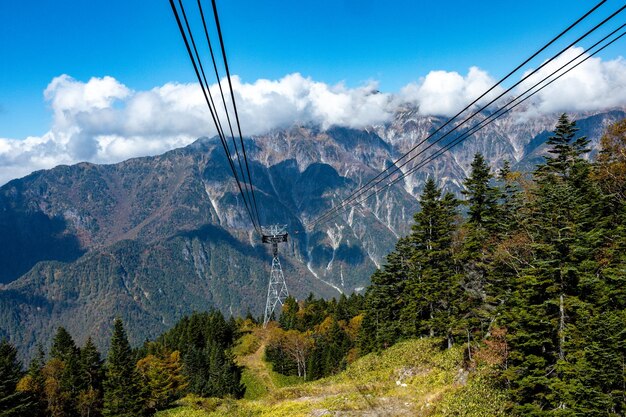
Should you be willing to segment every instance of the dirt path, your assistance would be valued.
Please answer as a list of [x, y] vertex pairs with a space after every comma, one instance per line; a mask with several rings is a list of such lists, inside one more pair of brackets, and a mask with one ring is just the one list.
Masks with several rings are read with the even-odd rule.
[[238, 358], [238, 361], [240, 365], [245, 367], [257, 377], [264, 385], [267, 391], [271, 392], [277, 389], [277, 387], [271, 375], [267, 364], [263, 359], [266, 344], [263, 340], [258, 348], [254, 353]]

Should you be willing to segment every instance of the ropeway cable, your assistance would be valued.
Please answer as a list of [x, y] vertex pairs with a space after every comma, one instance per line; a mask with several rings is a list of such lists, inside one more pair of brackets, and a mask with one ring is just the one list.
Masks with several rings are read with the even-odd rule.
[[[406, 153], [395, 161], [393, 165], [384, 170], [346, 198], [342, 200], [340, 204], [334, 207], [305, 226], [310, 229], [317, 224], [324, 221], [335, 212], [340, 210], [345, 206], [351, 204], [351, 201], [356, 199], [360, 196], [392, 175], [418, 156], [416, 155], [398, 166], [394, 165], [399, 161], [403, 159], [452, 121], [458, 114], [457, 114], [434, 132], [430, 134], [414, 146]], [[596, 30], [625, 9], [626, 4], [612, 14], [559, 52], [530, 73], [525, 76], [517, 82], [488, 103], [479, 109], [435, 141], [436, 142], [440, 141], [456, 130], [513, 89], [540, 70], [577, 43], [588, 36]], [[391, 172], [374, 182], [378, 178], [383, 174], [391, 169]], [[593, 9], [588, 12], [583, 18], [602, 4], [600, 3]], [[582, 19], [582, 18], [569, 27], [566, 31]], [[462, 110], [459, 114], [469, 108], [469, 106]], [[487, 91], [491, 91], [496, 85]], [[472, 102], [476, 103], [480, 98]], [[558, 35], [562, 35], [565, 31]], [[550, 42], [554, 42], [555, 38]], [[513, 73], [512, 71], [507, 77]], [[486, 93], [480, 96], [483, 97]], [[520, 68], [519, 65], [516, 70]], [[545, 49], [545, 47], [539, 50]]]
[[[479, 123], [473, 126], [464, 133], [456, 138], [445, 146], [441, 148], [409, 170], [387, 184], [363, 198], [340, 210], [323, 222], [325, 222], [337, 217], [347, 210], [351, 206], [355, 206], [364, 202], [384, 189], [393, 186], [398, 182], [434, 160], [450, 149], [461, 143], [478, 131], [492, 123], [498, 118], [509, 112], [545, 88], [583, 63], [621, 38], [626, 35], [626, 32], [624, 32], [573, 66], [521, 100], [519, 100], [523, 95], [527, 93], [576, 60], [624, 27], [625, 23], [618, 28], [586, 50], [537, 83], [501, 108]], [[518, 100], [519, 101], [509, 108], [506, 107]]]

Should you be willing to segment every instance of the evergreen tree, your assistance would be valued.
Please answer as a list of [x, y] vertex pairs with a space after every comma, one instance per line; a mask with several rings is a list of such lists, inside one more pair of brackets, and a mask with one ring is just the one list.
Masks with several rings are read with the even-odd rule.
[[5, 417], [19, 417], [31, 415], [33, 407], [28, 394], [16, 390], [18, 382], [22, 376], [23, 372], [21, 363], [17, 359], [17, 352], [14, 346], [4, 339], [0, 343], [0, 416]]
[[498, 222], [499, 210], [498, 204], [499, 194], [498, 189], [490, 184], [493, 177], [491, 171], [482, 154], [476, 153], [471, 164], [471, 171], [470, 175], [464, 182], [465, 189], [461, 193], [467, 197], [464, 203], [468, 206], [468, 214], [467, 223], [486, 232], [494, 231]]
[[57, 331], [53, 339], [51, 348], [50, 353], [50, 357], [53, 358], [58, 359], [66, 363], [77, 354], [78, 349], [73, 339], [67, 330], [63, 327], [58, 327]]
[[349, 302], [348, 298], [343, 292], [337, 302], [335, 310], [333, 314], [336, 320], [348, 320], [356, 314], [351, 314]]
[[324, 350], [324, 358], [323, 362], [324, 376], [332, 375], [341, 371], [345, 368], [347, 364], [345, 358], [350, 348], [350, 342], [348, 336], [339, 324], [334, 318], [330, 327], [325, 335], [326, 343], [326, 347]]
[[104, 400], [103, 415], [107, 417], [128, 417], [141, 416], [143, 405], [140, 396], [141, 392], [138, 375], [136, 371], [134, 358], [121, 319], [116, 318], [114, 322], [114, 328], [107, 360], [106, 375], [104, 383]]
[[182, 362], [184, 375], [188, 381], [187, 390], [198, 395], [211, 396], [218, 396], [229, 395], [237, 397], [243, 395], [243, 387], [240, 382], [241, 370], [234, 362], [233, 356], [228, 351], [233, 347], [237, 331], [237, 324], [235, 320], [226, 321], [221, 312], [215, 310], [209, 312], [195, 313], [180, 320], [173, 329], [160, 336], [149, 350], [153, 354], [162, 355], [174, 351], [179, 351]]
[[420, 335], [443, 336], [451, 345], [456, 324], [456, 307], [459, 294], [459, 277], [453, 261], [453, 236], [456, 230], [456, 213], [458, 202], [450, 192], [441, 198], [441, 191], [437, 188], [434, 180], [430, 178], [426, 183], [420, 199], [421, 210], [414, 215], [415, 223], [409, 238], [411, 251], [410, 266], [411, 275], [406, 285], [406, 300], [402, 309], [402, 318], [404, 334], [408, 336]]
[[[522, 267], [520, 263], [528, 251], [528, 235], [523, 226], [525, 225], [524, 194], [521, 183], [523, 177], [521, 173], [512, 171], [508, 161], [504, 161], [497, 178], [500, 189], [500, 199], [498, 221], [496, 227], [496, 234], [492, 233], [489, 251], [487, 276], [485, 290], [489, 307], [497, 310], [491, 310], [491, 316], [499, 314], [498, 309], [507, 309], [506, 302], [510, 295], [514, 281], [517, 277]], [[490, 325], [487, 330], [489, 335]]]
[[520, 274], [510, 305], [508, 324], [512, 351], [510, 365], [506, 375], [511, 383], [513, 398], [520, 404], [516, 412], [539, 416], [544, 409], [571, 410], [576, 402], [573, 382], [566, 376], [572, 374], [572, 364], [579, 350], [576, 346], [579, 342], [578, 332], [582, 323], [594, 315], [594, 303], [583, 289], [600, 283], [597, 274], [598, 266], [594, 252], [599, 245], [598, 198], [597, 187], [590, 180], [590, 164], [581, 157], [586, 153], [586, 138], [574, 138], [576, 124], [563, 115], [559, 120], [554, 134], [548, 142], [551, 148], [545, 164], [538, 167], [535, 173], [536, 185], [529, 209], [530, 213], [526, 228], [531, 237], [529, 261]]
[[498, 174], [498, 181], [501, 186], [500, 197], [501, 201], [498, 212], [497, 226], [496, 227], [499, 233], [499, 239], [503, 239], [512, 235], [517, 231], [520, 225], [521, 215], [520, 211], [523, 205], [521, 198], [522, 197], [517, 179], [520, 177], [520, 173], [512, 172], [509, 161], [505, 160]]
[[188, 387], [189, 391], [198, 395], [206, 397], [218, 397], [231, 396], [238, 398], [242, 397], [245, 391], [245, 387], [241, 383], [241, 375], [242, 369], [234, 363], [234, 359], [231, 354], [227, 352], [221, 347], [213, 343], [209, 343], [203, 348], [194, 347], [188, 351], [185, 361], [186, 373], [188, 376]]
[[281, 314], [279, 318], [279, 323], [281, 327], [285, 330], [297, 329], [299, 327], [298, 318], [299, 306], [295, 298], [289, 295], [286, 299], [282, 307]]
[[575, 121], [571, 121], [566, 114], [562, 114], [559, 119], [555, 128], [554, 135], [549, 137], [546, 143], [550, 148], [548, 152], [555, 156], [545, 156], [545, 165], [539, 167], [539, 172], [545, 171], [555, 173], [563, 177], [569, 177], [574, 174], [575, 168], [582, 161], [582, 157], [590, 151], [588, 147], [589, 141], [585, 136], [575, 137], [578, 130]]
[[63, 410], [63, 414], [69, 416], [77, 415], [77, 404], [78, 394], [81, 387], [80, 352], [69, 332], [64, 327], [59, 327], [53, 339], [50, 354], [51, 359], [56, 359], [62, 363], [62, 371], [59, 381], [60, 384], [57, 399], [59, 408]]
[[371, 279], [371, 284], [367, 290], [365, 298], [365, 317], [363, 321], [360, 338], [360, 347], [364, 353], [382, 349], [393, 345], [401, 336], [400, 312], [404, 303], [404, 286], [409, 277], [409, 261], [411, 256], [408, 238], [400, 238], [393, 252], [387, 256], [387, 261], [382, 270], [375, 271]]
[[97, 417], [101, 414], [103, 398], [103, 381], [104, 377], [103, 364], [100, 354], [95, 345], [91, 337], [88, 337], [84, 347], [80, 351], [80, 371], [81, 375], [80, 388], [77, 404], [78, 410], [81, 416]]
[[314, 347], [307, 360], [307, 379], [313, 380], [328, 376], [339, 372], [344, 369], [347, 363], [346, 356], [351, 347], [351, 343], [346, 333], [334, 317], [328, 316], [313, 335], [314, 341]]
[[[458, 328], [463, 330], [469, 343], [472, 338], [477, 336], [481, 339], [485, 336], [495, 316], [495, 311], [498, 301], [498, 292], [496, 283], [491, 281], [490, 269], [495, 241], [502, 217], [499, 202], [502, 196], [498, 188], [492, 185], [493, 177], [489, 166], [482, 155], [479, 153], [474, 156], [470, 175], [464, 182], [465, 190], [461, 192], [467, 197], [464, 203], [468, 208], [468, 216], [463, 228], [463, 241], [459, 259], [463, 267], [462, 290], [458, 308], [462, 317], [459, 321]], [[470, 345], [467, 352], [471, 354]]]

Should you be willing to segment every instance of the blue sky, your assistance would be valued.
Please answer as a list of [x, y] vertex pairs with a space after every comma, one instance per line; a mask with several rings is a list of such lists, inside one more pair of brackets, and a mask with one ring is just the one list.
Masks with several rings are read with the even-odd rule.
[[[285, 1], [277, 0], [220, 0], [219, 5], [231, 69], [247, 83], [260, 78], [277, 79], [291, 73], [298, 72], [317, 81], [332, 84], [342, 81], [352, 88], [371, 80], [377, 80], [382, 91], [393, 92], [437, 69], [465, 74], [470, 66], [478, 66], [496, 78], [591, 7], [596, 1], [427, 1], [393, 0], [386, 1], [352, 0]], [[94, 77], [111, 76], [132, 90], [146, 90], [172, 81], [194, 82], [194, 76], [167, 1], [110, 0], [106, 1], [50, 0], [0, 1], [0, 137], [20, 139], [30, 135], [41, 135], [51, 127], [52, 115], [42, 93], [54, 77], [65, 73], [82, 82]], [[623, 52], [623, 43], [608, 50], [602, 57], [610, 60]], [[620, 1], [609, 1], [600, 9], [604, 14], [620, 5]]]

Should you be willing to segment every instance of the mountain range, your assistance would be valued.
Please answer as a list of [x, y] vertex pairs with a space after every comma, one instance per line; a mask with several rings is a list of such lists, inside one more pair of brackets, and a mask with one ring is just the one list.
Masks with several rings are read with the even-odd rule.
[[[251, 225], [218, 138], [200, 138], [189, 146], [157, 156], [137, 158], [110, 165], [82, 163], [37, 172], [0, 186], [0, 339], [6, 337], [16, 344], [25, 358], [33, 352], [38, 340], [48, 340], [61, 324], [82, 343], [90, 334], [104, 350], [116, 315], [126, 321], [130, 338], [135, 345], [162, 332], [190, 311], [217, 308], [229, 315], [261, 314], [265, 303], [271, 254]], [[446, 117], [421, 115], [418, 108], [400, 108], [391, 122], [361, 129], [297, 125], [245, 139], [262, 224], [287, 224], [291, 239], [280, 250], [288, 288], [299, 299], [312, 292], [326, 297], [363, 290], [397, 240], [409, 231], [424, 180], [431, 176], [445, 189], [460, 194], [474, 154], [480, 151], [495, 170], [508, 159], [516, 170], [530, 171], [543, 158], [545, 143], [559, 115], [528, 116], [522, 111], [509, 113], [402, 181], [309, 231], [305, 226], [418, 144], [417, 151], [433, 143], [439, 135], [419, 143], [447, 121]], [[626, 108], [574, 115], [582, 136], [587, 135], [595, 152], [605, 127], [626, 116]], [[426, 153], [436, 150], [446, 139]]]

